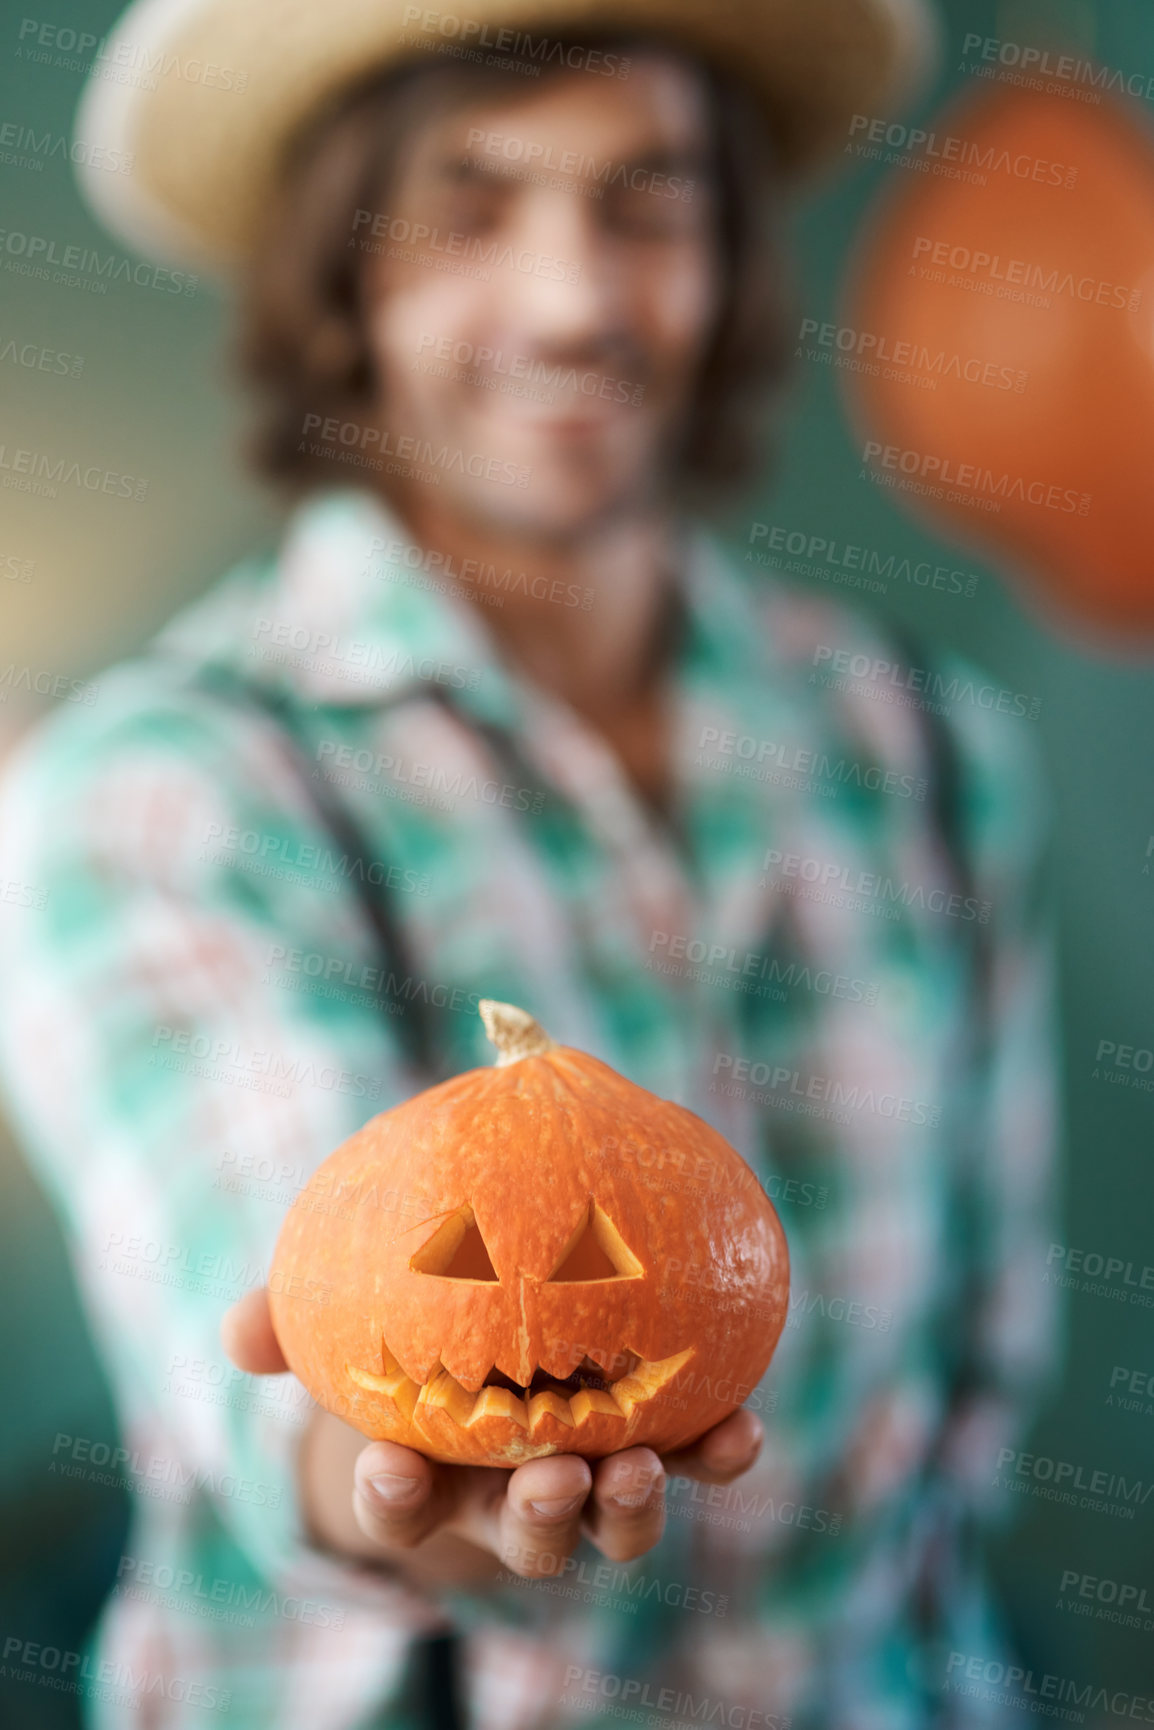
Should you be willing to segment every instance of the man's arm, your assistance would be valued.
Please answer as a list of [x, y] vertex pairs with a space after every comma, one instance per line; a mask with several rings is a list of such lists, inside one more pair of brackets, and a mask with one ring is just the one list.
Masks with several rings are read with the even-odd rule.
[[963, 1167], [958, 1176], [970, 1225], [965, 1246], [972, 1303], [966, 1315], [967, 1375], [942, 1440], [940, 1456], [950, 1491], [962, 1505], [996, 1518], [1000, 1506], [991, 1491], [1001, 1449], [1018, 1444], [1058, 1360], [1060, 1333], [1055, 1289], [1045, 1281], [1045, 1255], [1059, 1212], [1059, 1036], [1053, 906], [1047, 871], [1049, 807], [1040, 755], [1021, 718], [982, 713], [959, 730], [962, 828], [976, 895], [990, 908], [983, 998], [984, 1050], [972, 1079]]
[[[107, 676], [92, 711], [57, 715], [16, 753], [0, 798], [0, 872], [35, 886], [38, 906], [4, 909], [0, 971], [0, 1066], [15, 1127], [62, 1217], [97, 1340], [142, 1477], [194, 1485], [261, 1575], [323, 1599], [353, 1578], [310, 1542], [296, 1490], [297, 1461], [310, 1404], [287, 1375], [259, 1390], [230, 1368], [219, 1347], [219, 1320], [228, 1305], [265, 1278], [285, 1207], [323, 1156], [369, 1117], [415, 1087], [380, 1012], [286, 988], [274, 958], [289, 945], [366, 960], [353, 897], [300, 872], [246, 869], [250, 856], [225, 844], [230, 833], [283, 837], [282, 858], [322, 841], [266, 726], [242, 726], [206, 699], [158, 694], [156, 674], [131, 667]], [[368, 1587], [375, 1601], [401, 1589], [381, 1577]]]
[[[414, 1579], [490, 1577], [494, 1556], [517, 1573], [553, 1572], [584, 1530], [607, 1555], [623, 1561], [656, 1543], [664, 1520], [661, 1463], [646, 1449], [591, 1467], [574, 1458], [532, 1462], [515, 1474], [432, 1467], [418, 1455], [380, 1443], [362, 1459], [347, 1426], [295, 1403], [282, 1383], [283, 1408], [235, 1388], [236, 1398], [211, 1406], [182, 1392], [173, 1364], [215, 1362], [221, 1314], [248, 1288], [262, 1285], [287, 1203], [323, 1157], [365, 1120], [417, 1089], [379, 1006], [283, 989], [269, 959], [286, 948], [366, 959], [355, 898], [287, 871], [249, 872], [247, 854], [221, 846], [228, 834], [278, 836], [277, 858], [323, 855], [324, 843], [263, 722], [251, 728], [185, 698], [169, 711], [99, 721], [91, 736], [72, 725], [51, 727], [23, 757], [3, 800], [3, 869], [43, 888], [44, 907], [7, 930], [0, 1004], [0, 1054], [19, 1125], [65, 1216], [100, 1339], [123, 1404], [156, 1412], [184, 1469], [191, 1464], [254, 1565], [273, 1578], [294, 1566], [385, 1558]], [[746, 1413], [715, 1441], [727, 1476], [753, 1461], [761, 1426]], [[391, 1474], [415, 1481], [411, 1501], [390, 1512], [370, 1480]]]

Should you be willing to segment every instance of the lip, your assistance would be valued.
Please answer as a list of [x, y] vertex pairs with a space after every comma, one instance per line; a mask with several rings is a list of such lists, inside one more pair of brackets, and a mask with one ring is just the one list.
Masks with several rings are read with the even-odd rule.
[[500, 1417], [512, 1420], [534, 1438], [550, 1418], [577, 1430], [596, 1413], [621, 1420], [623, 1430], [679, 1373], [693, 1355], [692, 1347], [663, 1360], [647, 1360], [631, 1352], [636, 1361], [627, 1374], [612, 1382], [582, 1386], [567, 1397], [559, 1380], [536, 1371], [534, 1381], [543, 1377], [550, 1385], [523, 1398], [510, 1386], [485, 1383], [473, 1390], [468, 1389], [438, 1363], [423, 1384], [408, 1376], [386, 1344], [382, 1342], [383, 1374], [371, 1374], [348, 1362], [345, 1367], [350, 1380], [363, 1391], [387, 1395], [410, 1422], [418, 1422], [425, 1411], [444, 1412], [456, 1426], [468, 1430], [485, 1418]]
[[486, 419], [493, 415], [529, 430], [561, 437], [576, 437], [592, 433], [619, 422], [626, 412], [638, 413], [633, 404], [607, 399], [583, 399], [569, 403], [551, 405], [525, 399], [506, 397], [495, 392], [486, 394]]
[[570, 415], [555, 417], [546, 416], [526, 422], [532, 429], [546, 436], [574, 439], [590, 436], [605, 430], [619, 418], [610, 407], [605, 413], [592, 413], [578, 416]]
[[603, 414], [566, 415], [511, 415], [503, 418], [520, 430], [542, 439], [574, 442], [602, 435], [619, 424], [619, 416], [611, 412]]

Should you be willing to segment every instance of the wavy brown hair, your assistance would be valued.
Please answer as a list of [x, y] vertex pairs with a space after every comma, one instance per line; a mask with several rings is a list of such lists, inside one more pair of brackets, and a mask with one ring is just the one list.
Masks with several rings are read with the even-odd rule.
[[[379, 396], [367, 334], [364, 298], [365, 252], [350, 243], [357, 211], [386, 209], [406, 135], [432, 113], [511, 85], [512, 54], [508, 64], [409, 62], [364, 80], [299, 132], [285, 158], [241, 283], [235, 360], [256, 401], [256, 418], [246, 454], [259, 475], [295, 496], [334, 481], [332, 459], [310, 451], [302, 433], [306, 415], [363, 423], [379, 413]], [[722, 262], [722, 304], [675, 454], [671, 482], [680, 497], [703, 507], [718, 502], [754, 478], [765, 456], [769, 408], [786, 364], [785, 300], [778, 234], [778, 178], [770, 134], [751, 94], [739, 83], [698, 62], [711, 118], [713, 183], [718, 193], [716, 239]], [[635, 53], [668, 46], [656, 37], [581, 36], [580, 45]]]

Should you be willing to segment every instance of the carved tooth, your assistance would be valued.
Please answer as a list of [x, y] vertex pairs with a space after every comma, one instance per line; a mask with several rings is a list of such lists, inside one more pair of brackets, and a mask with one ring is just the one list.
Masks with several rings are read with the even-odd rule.
[[379, 1376], [368, 1373], [351, 1364], [346, 1364], [346, 1372], [355, 1383], [368, 1391], [385, 1393], [392, 1396], [393, 1390], [393, 1376]]
[[420, 1390], [418, 1385], [402, 1371], [398, 1371], [396, 1377], [389, 1380], [396, 1383], [393, 1397], [407, 1421], [411, 1421]]
[[593, 1412], [598, 1412], [618, 1418], [622, 1417], [622, 1410], [608, 1391], [595, 1389], [582, 1389], [572, 1397], [569, 1403], [575, 1425], [579, 1426], [586, 1421]]
[[570, 1402], [555, 1392], [547, 1390], [532, 1396], [528, 1403], [529, 1427], [531, 1432], [536, 1430], [546, 1415], [550, 1414], [566, 1426], [573, 1427], [575, 1422], [570, 1409]]
[[529, 1416], [524, 1400], [515, 1395], [511, 1390], [500, 1386], [487, 1386], [482, 1389], [468, 1418], [463, 1421], [471, 1425], [486, 1417], [502, 1417], [511, 1419], [523, 1428], [529, 1428]]
[[656, 1361], [639, 1361], [631, 1372], [613, 1385], [613, 1393], [626, 1416], [631, 1417], [638, 1406], [646, 1404], [660, 1393], [661, 1389], [674, 1378], [692, 1355], [692, 1348], [667, 1359]]
[[440, 1368], [421, 1389], [418, 1403], [443, 1409], [458, 1425], [467, 1424], [474, 1410], [477, 1397], [463, 1388], [447, 1370]]
[[367, 1391], [385, 1394], [394, 1401], [407, 1420], [411, 1418], [420, 1391], [419, 1386], [398, 1367], [390, 1373], [383, 1376], [377, 1376], [361, 1370], [352, 1364], [346, 1364], [346, 1371], [352, 1381]]
[[631, 1374], [644, 1381], [654, 1394], [675, 1377], [694, 1355], [692, 1346], [663, 1360], [638, 1362]]
[[613, 1385], [612, 1394], [618, 1408], [627, 1419], [631, 1417], [637, 1406], [646, 1404], [651, 1396], [651, 1391], [645, 1384], [630, 1375]]
[[593, 1413], [624, 1418], [630, 1425], [640, 1407], [648, 1403], [676, 1376], [693, 1355], [692, 1347], [663, 1360], [647, 1361], [630, 1352], [621, 1355], [635, 1360], [631, 1371], [605, 1389], [585, 1388], [568, 1400], [556, 1391], [546, 1390], [526, 1400], [502, 1386], [483, 1386], [479, 1392], [465, 1388], [442, 1364], [436, 1364], [424, 1385], [409, 1376], [382, 1340], [383, 1375], [372, 1374], [350, 1363], [345, 1366], [349, 1379], [367, 1392], [387, 1395], [410, 1422], [418, 1403], [442, 1410], [458, 1425], [468, 1425], [486, 1416], [505, 1417], [528, 1429], [537, 1429], [548, 1413], [568, 1428], [585, 1423]]
[[623, 1373], [627, 1360], [623, 1354], [610, 1348], [601, 1348], [593, 1347], [582, 1359], [577, 1368], [591, 1372], [609, 1381]]
[[382, 1336], [381, 1349], [385, 1376], [399, 1371], [407, 1376], [418, 1388], [435, 1378], [436, 1373], [441, 1366], [435, 1359], [431, 1365], [411, 1361], [406, 1366], [389, 1346], [387, 1341]]

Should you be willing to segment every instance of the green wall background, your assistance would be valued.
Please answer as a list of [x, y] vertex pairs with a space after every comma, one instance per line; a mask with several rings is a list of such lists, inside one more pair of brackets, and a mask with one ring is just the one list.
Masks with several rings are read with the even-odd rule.
[[[78, 377], [0, 360], [3, 440], [149, 479], [143, 504], [77, 491], [52, 501], [7, 492], [0, 544], [0, 663], [81, 676], [140, 644], [176, 607], [277, 526], [274, 510], [245, 480], [235, 453], [239, 417], [223, 356], [224, 310], [210, 292], [181, 298], [127, 283], [99, 296], [1, 270], [0, 335], [84, 360]], [[1056, 807], [1055, 864], [1061, 919], [1067, 1144], [1066, 1241], [1140, 1264], [1154, 1261], [1154, 1107], [1149, 1096], [1092, 1079], [1099, 1039], [1154, 1046], [1150, 959], [1154, 952], [1154, 877], [1142, 874], [1153, 823], [1154, 680], [1149, 662], [1085, 649], [1028, 614], [998, 577], [969, 553], [953, 561], [982, 574], [971, 600], [905, 586], [858, 602], [983, 662], [1002, 684], [1043, 698], [1038, 730]], [[111, 1438], [115, 1423], [53, 1216], [10, 1140], [0, 1158], [0, 1373], [8, 1419], [0, 1436], [0, 1629], [74, 1647], [94, 1614], [119, 1556], [127, 1510], [113, 1491], [66, 1484], [48, 1473], [56, 1431]], [[1154, 1598], [1153, 1512], [1140, 1506], [1132, 1523], [1024, 1498], [1012, 1530], [997, 1544], [997, 1571], [1029, 1664], [1112, 1687], [1154, 1691], [1154, 1643], [1149, 1636], [1057, 1610], [1059, 1577], [1067, 1568], [1144, 1586]], [[781, 454], [773, 479], [729, 527], [739, 546], [753, 518], [940, 561], [949, 548], [898, 513], [883, 491], [862, 482], [831, 369], [799, 365], [783, 415]], [[1152, 1312], [1077, 1293], [1068, 1302], [1068, 1359], [1061, 1388], [1035, 1428], [1033, 1451], [1148, 1480], [1154, 1475], [1154, 1416], [1106, 1404], [1113, 1365], [1154, 1372]], [[1154, 17], [1147, 0], [1051, 1], [1043, 8], [951, 0], [939, 6], [945, 51], [941, 75], [920, 113], [965, 81], [956, 67], [964, 31], [1074, 45], [1110, 65], [1154, 75]], [[797, 316], [833, 318], [848, 249], [884, 168], [857, 163], [795, 214]], [[0, 161], [3, 229], [111, 250], [78, 198], [67, 162], [51, 154], [39, 171]], [[29, 62], [18, 17], [0, 27], [0, 119], [67, 136], [82, 76], [64, 66]], [[72, 1722], [67, 1699], [13, 1700], [4, 1721], [53, 1729]], [[56, 0], [51, 23], [101, 34], [116, 17], [113, 5]], [[0, 716], [17, 719], [15, 695]]]

